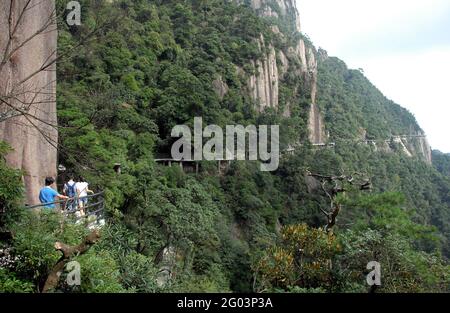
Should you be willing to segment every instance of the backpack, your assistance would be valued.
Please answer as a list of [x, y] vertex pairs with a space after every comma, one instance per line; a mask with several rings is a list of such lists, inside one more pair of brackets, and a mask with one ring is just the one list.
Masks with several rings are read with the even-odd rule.
[[69, 185], [70, 184], [66, 184], [67, 188], [67, 196], [71, 197], [71, 198], [75, 196], [76, 192], [75, 191], [75, 184]]

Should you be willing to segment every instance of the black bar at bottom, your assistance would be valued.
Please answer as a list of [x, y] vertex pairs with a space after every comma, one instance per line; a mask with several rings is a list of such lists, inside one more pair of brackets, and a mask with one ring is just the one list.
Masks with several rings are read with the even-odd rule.
[[34, 309], [42, 307], [46, 312], [50, 311], [61, 312], [61, 307], [65, 307], [69, 303], [73, 305], [79, 305], [78, 309], [84, 312], [88, 307], [91, 312], [104, 312], [110, 308], [127, 312], [159, 312], [163, 311], [172, 312], [327, 312], [346, 311], [365, 312], [370, 311], [383, 313], [388, 309], [394, 309], [400, 305], [403, 313], [409, 309], [426, 309], [437, 308], [441, 302], [444, 308], [449, 299], [448, 294], [95, 294], [52, 294], [12, 295], [0, 294], [0, 302], [3, 308], [10, 305], [15, 311], [25, 305], [30, 306]]

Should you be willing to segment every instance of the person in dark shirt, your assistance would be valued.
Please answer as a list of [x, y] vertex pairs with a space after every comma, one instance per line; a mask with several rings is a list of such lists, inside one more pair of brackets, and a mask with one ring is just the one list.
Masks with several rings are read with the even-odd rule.
[[73, 178], [72, 174], [70, 177], [69, 175], [69, 181], [64, 185], [63, 192], [64, 195], [69, 197], [70, 201], [68, 201], [66, 209], [70, 212], [77, 209], [78, 207], [78, 202], [76, 190], [76, 183]]

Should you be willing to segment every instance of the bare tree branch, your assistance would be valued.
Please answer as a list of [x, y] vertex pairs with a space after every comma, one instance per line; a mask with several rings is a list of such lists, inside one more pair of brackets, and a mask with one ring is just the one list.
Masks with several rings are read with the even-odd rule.
[[355, 177], [366, 176], [360, 173], [354, 173], [351, 175], [345, 175], [342, 170], [340, 176], [332, 175], [328, 175], [314, 174], [307, 170], [306, 175], [312, 177], [313, 177], [320, 181], [321, 188], [325, 195], [329, 198], [330, 202], [330, 211], [327, 211], [322, 208], [319, 210], [327, 217], [327, 224], [324, 229], [328, 232], [331, 232], [336, 223], [336, 220], [342, 208], [341, 204], [337, 203], [336, 200], [337, 196], [346, 192], [347, 191], [343, 184], [354, 185], [358, 185], [360, 190], [364, 191], [371, 190], [372, 186], [370, 179], [364, 178], [357, 183]]

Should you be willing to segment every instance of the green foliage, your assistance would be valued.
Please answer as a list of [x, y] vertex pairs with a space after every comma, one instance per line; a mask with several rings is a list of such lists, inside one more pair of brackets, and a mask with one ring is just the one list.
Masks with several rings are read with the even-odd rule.
[[319, 63], [318, 96], [318, 102], [325, 115], [325, 122], [330, 133], [332, 139], [353, 139], [361, 137], [361, 131], [365, 129], [368, 138], [379, 139], [388, 139], [392, 135], [406, 135], [412, 133], [422, 132], [413, 115], [405, 109], [389, 100], [374, 86], [370, 83], [360, 71], [348, 69], [344, 62], [334, 57], [330, 57]]
[[16, 278], [14, 273], [12, 273], [5, 269], [1, 268], [0, 269], [0, 293], [28, 293], [33, 292], [34, 288], [33, 284], [29, 282], [25, 282], [20, 280]]
[[5, 156], [10, 150], [7, 144], [0, 140], [0, 230], [3, 225], [2, 213], [13, 208], [17, 206], [22, 197], [23, 193], [23, 187], [21, 178], [22, 174], [21, 172], [10, 168], [6, 165]]
[[365, 281], [367, 273], [361, 272], [361, 268], [376, 259], [381, 265], [382, 277], [382, 285], [378, 291], [392, 293], [401, 292], [448, 292], [449, 280], [449, 266], [444, 264], [438, 256], [415, 251], [408, 242], [407, 238], [395, 233], [386, 234], [377, 230], [367, 230], [357, 232], [347, 231], [340, 236], [344, 252], [337, 260], [336, 275], [336, 285], [341, 287], [343, 291], [363, 292], [368, 290]]
[[[60, 214], [52, 212], [33, 212], [22, 209], [19, 217], [8, 226], [14, 235], [12, 242], [12, 255], [17, 259], [13, 266], [14, 275], [7, 278], [4, 288], [15, 288], [24, 292], [37, 291], [41, 289], [49, 273], [60, 257], [60, 253], [54, 250], [54, 242], [62, 242], [68, 245], [78, 245], [87, 234], [87, 230], [82, 226], [76, 225], [69, 221], [64, 221]], [[97, 253], [91, 251], [74, 259], [81, 264], [82, 285], [80, 290], [64, 286], [64, 279], [60, 279], [60, 285], [57, 290], [92, 292], [119, 292], [125, 290], [119, 282], [118, 273], [118, 267], [107, 251]]]
[[302, 225], [294, 225], [285, 227], [281, 230], [280, 243], [269, 248], [262, 259], [254, 266], [260, 277], [260, 288], [282, 288], [286, 290], [295, 290], [295, 287], [303, 289], [325, 288], [328, 289], [332, 286], [331, 266], [333, 257], [339, 252], [340, 247], [334, 235], [327, 233], [321, 229], [313, 229], [302, 223]]
[[[255, 275], [260, 289], [282, 292], [366, 292], [365, 269], [368, 261], [377, 260], [382, 263], [385, 279], [384, 292], [448, 291], [448, 266], [441, 254], [448, 257], [450, 185], [447, 158], [435, 153], [435, 170], [419, 159], [405, 157], [394, 144], [386, 152], [353, 142], [364, 137], [384, 139], [396, 134], [421, 133], [420, 128], [410, 113], [388, 100], [358, 71], [349, 70], [339, 59], [329, 58], [319, 61], [318, 101], [332, 140], [337, 144], [335, 149], [315, 149], [306, 143], [311, 90], [307, 75], [299, 75], [302, 64], [289, 56], [290, 67], [280, 82], [280, 107], [258, 115], [246, 89], [248, 78], [257, 71], [251, 63], [264, 56], [255, 39], [263, 35], [267, 44], [286, 53], [302, 39], [313, 49], [309, 38], [293, 32], [293, 15], [283, 19], [261, 18], [247, 5], [237, 5], [234, 1], [82, 0], [83, 24], [80, 28], [60, 24], [58, 51], [62, 55], [99, 26], [95, 35], [76, 49], [69, 61], [59, 63], [57, 100], [60, 137], [59, 161], [73, 174], [86, 176], [93, 190], [105, 190], [108, 224], [102, 230], [102, 239], [86, 254], [76, 257], [82, 268], [82, 286], [73, 288], [65, 285], [63, 278], [56, 292], [252, 292]], [[179, 124], [192, 125], [194, 116], [202, 116], [205, 123], [223, 126], [230, 124], [281, 124], [281, 149], [297, 144], [295, 155], [284, 155], [276, 173], [262, 173], [255, 162], [233, 162], [228, 170], [217, 176], [217, 163], [202, 161], [200, 174], [186, 174], [177, 167], [166, 168], [155, 163], [154, 159], [170, 151], [172, 126]], [[12, 269], [0, 269], [0, 292], [38, 292], [59, 255], [52, 246], [57, 241], [75, 245], [87, 234], [85, 229], [61, 221], [58, 214], [25, 212], [18, 207], [22, 193], [21, 173], [8, 168], [3, 160], [7, 146], [0, 144], [0, 210], [7, 210], [1, 222], [14, 233], [13, 241], [6, 243], [20, 260]], [[338, 218], [334, 236], [321, 231], [325, 219], [320, 209], [329, 207], [329, 200], [314, 181], [305, 178], [306, 170], [319, 174], [364, 173], [373, 180], [373, 193], [365, 197], [353, 191], [338, 199], [343, 209]], [[168, 265], [174, 274], [164, 287], [157, 284], [161, 268]], [[229, 87], [228, 93], [221, 100], [211, 82], [220, 78]], [[57, 12], [65, 12], [66, 1], [56, 0]], [[284, 36], [275, 36], [271, 30], [272, 25], [277, 25]], [[121, 163], [122, 173], [118, 176], [113, 169], [115, 163]], [[281, 11], [274, 1], [270, 6], [275, 13]], [[280, 116], [289, 107], [291, 118]], [[176, 251], [167, 257], [163, 252]]]
[[74, 259], [80, 263], [81, 273], [81, 282], [80, 291], [87, 293], [119, 293], [127, 291], [126, 286], [121, 283], [120, 268], [116, 261], [108, 251], [103, 250], [96, 252], [88, 253]]
[[177, 283], [171, 286], [171, 291], [174, 292], [185, 293], [183, 292], [194, 293], [219, 293], [217, 292], [225, 293], [230, 292], [229, 287], [228, 288], [229, 283], [226, 275], [223, 270], [219, 265], [216, 264], [211, 267], [209, 271], [202, 275], [194, 275], [187, 273], [180, 278]]
[[434, 150], [432, 153], [433, 165], [439, 172], [448, 177], [450, 176], [450, 156], [449, 154], [445, 154], [439, 151]]
[[153, 263], [152, 260], [145, 256], [136, 252], [132, 252], [120, 258], [119, 259], [121, 272], [120, 279], [122, 285], [126, 288], [138, 292], [150, 293], [159, 291], [161, 288], [157, 284], [156, 280], [157, 278], [158, 270]]
[[[443, 255], [449, 256], [448, 244], [450, 236], [449, 228], [450, 218], [448, 211], [450, 186], [448, 178], [444, 176], [427, 164], [416, 158], [410, 158], [402, 153], [375, 151], [370, 147], [340, 142], [336, 149], [336, 153], [346, 160], [346, 166], [349, 172], [356, 171], [365, 171], [372, 180], [375, 192], [389, 191], [402, 193], [405, 199], [404, 206], [410, 220], [418, 224], [438, 227]], [[419, 247], [430, 253], [436, 245], [428, 241], [429, 245]], [[392, 207], [392, 202], [385, 197], [388, 202], [386, 207]], [[383, 198], [379, 198], [382, 203]]]
[[52, 212], [41, 212], [37, 213], [31, 212], [24, 212], [19, 219], [11, 228], [15, 235], [13, 243], [15, 253], [20, 259], [15, 270], [23, 277], [32, 280], [37, 287], [46, 280], [50, 268], [55, 264], [59, 257], [58, 252], [55, 251], [54, 246], [55, 242], [62, 239], [57, 238], [62, 234], [60, 230], [59, 216]]

